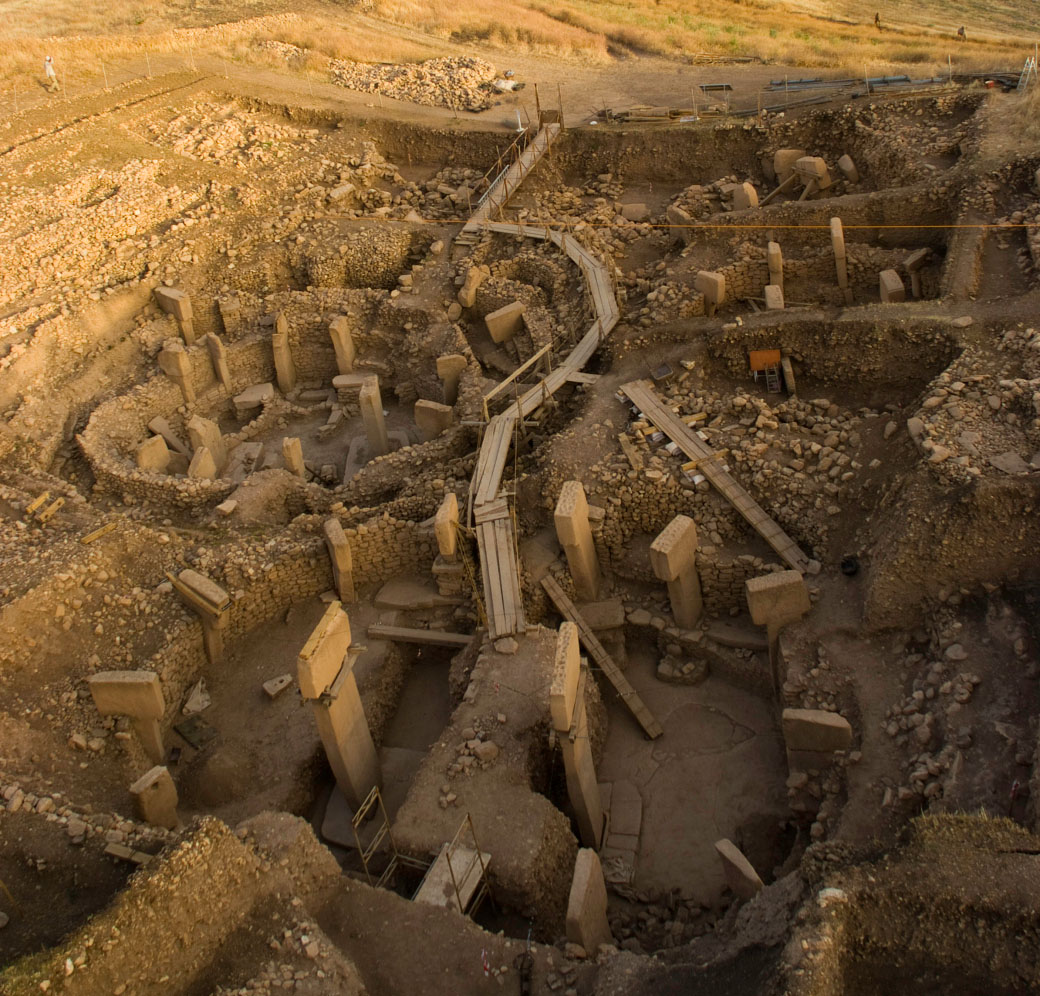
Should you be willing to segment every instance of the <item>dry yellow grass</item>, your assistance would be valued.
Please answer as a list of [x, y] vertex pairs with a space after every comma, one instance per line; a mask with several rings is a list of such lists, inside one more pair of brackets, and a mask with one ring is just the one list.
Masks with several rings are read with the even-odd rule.
[[[1027, 0], [997, 0], [985, 8], [976, 0], [918, 0], [912, 5], [889, 0], [707, 0], [362, 0], [353, 4], [328, 0], [232, 0], [138, 0], [124, 5], [96, 0], [0, 0], [0, 79], [29, 79], [39, 76], [43, 55], [50, 52], [71, 80], [90, 84], [128, 58], [212, 55], [264, 65], [285, 65], [279, 58], [258, 48], [257, 42], [267, 39], [289, 42], [315, 53], [296, 70], [316, 74], [323, 72], [323, 56], [374, 62], [416, 61], [465, 49], [537, 54], [596, 63], [643, 53], [685, 60], [705, 56], [743, 56], [778, 65], [844, 69], [851, 74], [905, 69], [926, 76], [946, 67], [948, 55], [959, 69], [1019, 67], [1040, 30], [1040, 15]], [[969, 41], [957, 42], [954, 31], [964, 23]], [[880, 10], [883, 30], [874, 28], [873, 12]]]

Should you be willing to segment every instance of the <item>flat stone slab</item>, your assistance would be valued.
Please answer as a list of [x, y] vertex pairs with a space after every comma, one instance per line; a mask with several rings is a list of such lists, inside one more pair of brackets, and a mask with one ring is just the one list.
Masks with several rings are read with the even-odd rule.
[[613, 785], [611, 797], [610, 820], [610, 833], [638, 837], [641, 829], [643, 804], [641, 796], [635, 784], [629, 781], [615, 781]]
[[626, 623], [624, 607], [620, 597], [607, 600], [592, 602], [576, 603], [578, 609], [589, 628], [595, 631], [609, 630], [622, 628]]
[[436, 589], [429, 584], [418, 580], [396, 579], [387, 583], [379, 590], [374, 601], [375, 608], [404, 610], [415, 609], [426, 609], [460, 604], [461, 599], [441, 596]]
[[740, 622], [730, 622], [716, 621], [710, 624], [706, 634], [708, 638], [721, 646], [759, 651], [768, 651], [768, 637], [760, 628], [754, 626], [748, 618]]

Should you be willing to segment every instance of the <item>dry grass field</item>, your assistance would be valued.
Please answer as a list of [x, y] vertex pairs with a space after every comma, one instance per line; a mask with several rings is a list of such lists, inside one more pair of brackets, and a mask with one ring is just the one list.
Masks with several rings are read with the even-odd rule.
[[[1019, 67], [1040, 32], [1040, 13], [1034, 3], [1000, 0], [985, 7], [974, 0], [923, 0], [910, 6], [895, 0], [779, 0], [560, 0], [551, 4], [542, 0], [311, 0], [290, 4], [281, 0], [165, 0], [147, 0], [115, 5], [93, 0], [0, 0], [0, 79], [14, 80], [37, 73], [43, 54], [50, 53], [81, 80], [124, 58], [176, 54], [209, 54], [260, 65], [277, 65], [278, 57], [257, 47], [264, 40], [286, 41], [314, 52], [314, 58], [295, 69], [302, 72], [323, 73], [323, 56], [367, 62], [405, 62], [473, 50], [548, 56], [595, 65], [648, 54], [678, 60], [746, 58], [767, 64], [848, 70], [852, 74], [905, 70], [922, 76], [945, 70], [949, 59], [961, 70]], [[964, 24], [968, 41], [958, 41], [955, 30]], [[873, 24], [875, 11], [881, 14], [881, 30]]]

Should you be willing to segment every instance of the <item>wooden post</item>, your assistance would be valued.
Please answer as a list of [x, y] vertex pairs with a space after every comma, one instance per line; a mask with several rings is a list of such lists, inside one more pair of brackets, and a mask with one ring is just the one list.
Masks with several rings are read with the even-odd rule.
[[105, 89], [108, 90], [109, 88], [109, 84], [107, 74], [107, 70], [103, 61], [102, 60], [101, 65], [105, 82]]
[[541, 116], [540, 104], [540, 100], [537, 83], [535, 83], [534, 88], [536, 104], [536, 114], [538, 121], [538, 125], [540, 128], [541, 121], [540, 114]]
[[561, 133], [564, 129], [564, 121], [562, 105], [562, 91], [560, 83], [557, 84], [558, 94], [559, 122]]
[[150, 63], [150, 55], [146, 52], [147, 75], [150, 79], [152, 75]]

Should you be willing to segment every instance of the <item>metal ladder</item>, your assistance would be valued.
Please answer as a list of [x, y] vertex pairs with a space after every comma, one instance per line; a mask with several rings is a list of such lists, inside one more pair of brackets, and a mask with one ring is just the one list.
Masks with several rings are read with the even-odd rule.
[[1037, 71], [1037, 60], [1035, 56], [1027, 58], [1020, 76], [1016, 89], [1020, 91], [1027, 89], [1031, 79], [1035, 82], [1038, 78]]
[[781, 386], [779, 368], [775, 366], [766, 368], [764, 372], [767, 390], [772, 393], [781, 393]]

